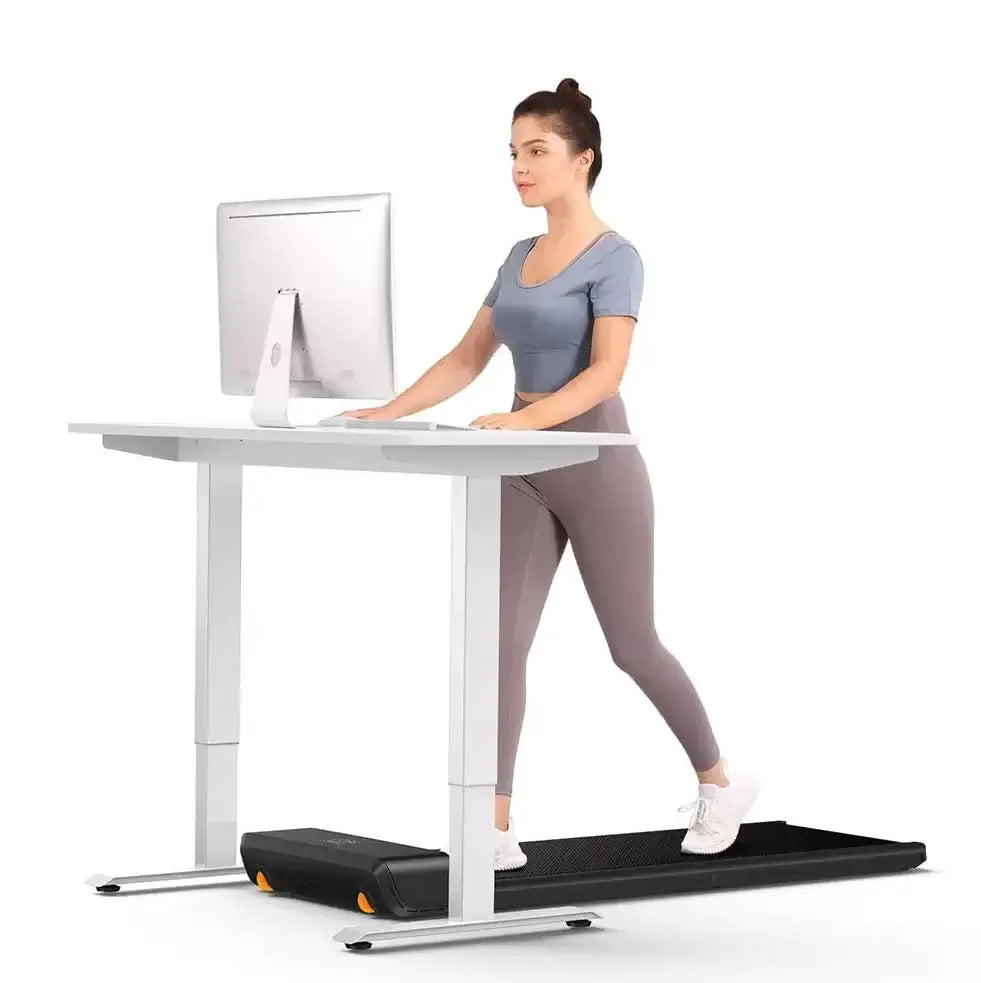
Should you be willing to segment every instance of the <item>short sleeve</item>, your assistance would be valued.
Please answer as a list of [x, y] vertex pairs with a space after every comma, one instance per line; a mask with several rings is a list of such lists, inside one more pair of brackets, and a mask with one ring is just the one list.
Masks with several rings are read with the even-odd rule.
[[501, 283], [501, 276], [503, 269], [503, 263], [498, 272], [493, 284], [484, 301], [484, 305], [492, 307], [496, 301], [499, 291]]
[[628, 315], [637, 319], [643, 291], [644, 271], [640, 255], [632, 245], [624, 244], [611, 252], [600, 268], [598, 278], [590, 284], [589, 291], [593, 317], [616, 315]]
[[485, 306], [493, 307], [497, 300], [501, 285], [503, 273], [514, 255], [515, 250], [521, 241], [513, 245], [499, 268], [493, 284], [484, 301]]

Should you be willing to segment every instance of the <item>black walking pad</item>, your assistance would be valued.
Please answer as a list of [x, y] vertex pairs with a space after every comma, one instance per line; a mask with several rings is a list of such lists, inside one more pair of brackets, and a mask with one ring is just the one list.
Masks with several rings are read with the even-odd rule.
[[[780, 821], [742, 823], [736, 842], [724, 852], [708, 856], [682, 853], [680, 847], [686, 828], [520, 842], [529, 862], [519, 870], [495, 872], [495, 911], [582, 904], [722, 888], [752, 887], [898, 872], [917, 867], [927, 859], [923, 842], [900, 842], [793, 825]], [[448, 853], [339, 832], [311, 828], [245, 833], [241, 840], [241, 856], [250, 880], [261, 888], [374, 914], [403, 918], [439, 918], [447, 916], [449, 858]]]

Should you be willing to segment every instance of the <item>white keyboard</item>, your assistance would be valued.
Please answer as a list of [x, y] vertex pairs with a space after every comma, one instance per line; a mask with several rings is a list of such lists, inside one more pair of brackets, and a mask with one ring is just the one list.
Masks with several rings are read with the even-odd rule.
[[472, 426], [461, 426], [422, 420], [395, 420], [383, 421], [342, 416], [332, 416], [320, 420], [316, 425], [320, 427], [335, 427], [355, 429], [360, 428], [378, 430], [398, 431], [403, 430], [477, 430], [483, 428]]

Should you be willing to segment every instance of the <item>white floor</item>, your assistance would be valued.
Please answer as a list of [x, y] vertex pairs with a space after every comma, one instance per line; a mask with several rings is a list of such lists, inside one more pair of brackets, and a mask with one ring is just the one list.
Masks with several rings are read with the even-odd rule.
[[212, 979], [316, 981], [357, 973], [359, 979], [496, 980], [519, 981], [563, 978], [597, 979], [614, 972], [617, 980], [751, 981], [875, 981], [943, 979], [949, 973], [973, 974], [979, 954], [975, 923], [969, 920], [968, 907], [976, 891], [975, 869], [935, 870], [928, 861], [921, 869], [900, 874], [818, 883], [682, 895], [595, 906], [604, 917], [587, 929], [524, 930], [504, 936], [483, 935], [454, 942], [423, 940], [377, 943], [370, 951], [352, 952], [331, 938], [340, 927], [375, 918], [260, 891], [250, 883], [143, 890], [100, 896], [80, 881], [69, 890], [62, 884], [46, 895], [47, 925], [35, 921], [37, 963], [46, 967], [39, 979], [61, 969], [64, 978], [84, 967], [139, 980]]

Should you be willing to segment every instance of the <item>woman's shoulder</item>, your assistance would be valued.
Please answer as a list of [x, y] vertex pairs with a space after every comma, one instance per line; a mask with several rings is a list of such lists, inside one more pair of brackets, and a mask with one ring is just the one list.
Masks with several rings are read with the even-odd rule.
[[510, 251], [509, 256], [510, 257], [531, 246], [534, 241], [540, 236], [538, 235], [534, 235], [520, 239], [513, 244]]
[[506, 264], [511, 261], [514, 257], [522, 251], [522, 249], [528, 247], [536, 237], [532, 235], [532, 237], [523, 238], [513, 243], [504, 259], [504, 263]]
[[608, 247], [598, 259], [600, 267], [608, 270], [614, 269], [643, 277], [644, 265], [639, 250], [633, 242], [625, 236], [617, 232], [607, 237], [610, 241]]
[[631, 250], [639, 255], [639, 251], [634, 243], [624, 235], [614, 230], [609, 237], [613, 250], [619, 250], [624, 249]]

